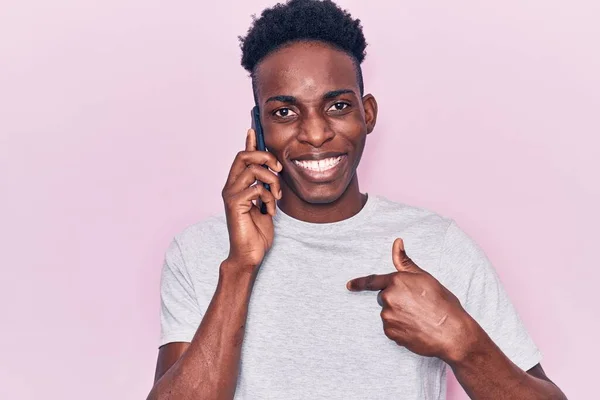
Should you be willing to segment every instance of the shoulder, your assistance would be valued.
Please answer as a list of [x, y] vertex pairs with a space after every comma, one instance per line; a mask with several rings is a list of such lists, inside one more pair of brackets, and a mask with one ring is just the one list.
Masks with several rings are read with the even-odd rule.
[[382, 238], [385, 243], [385, 261], [389, 259], [388, 253], [395, 238], [403, 238], [408, 255], [420, 266], [436, 277], [440, 275], [439, 262], [448, 229], [453, 220], [427, 208], [410, 205], [402, 202], [391, 200], [382, 196], [376, 196], [376, 210], [372, 219], [372, 230], [367, 234]]
[[224, 214], [210, 216], [183, 229], [173, 237], [165, 253], [165, 263], [163, 269], [163, 282], [169, 282], [174, 275], [176, 281], [185, 280], [194, 288], [194, 295], [203, 298], [209, 295], [218, 281], [218, 266], [227, 256], [229, 249], [226, 219]]
[[224, 234], [227, 235], [227, 228], [226, 219], [224, 214], [215, 214], [188, 226], [175, 235], [174, 239], [178, 242], [180, 246], [196, 243], [201, 241], [214, 239], [218, 238]]
[[205, 257], [209, 254], [222, 253], [224, 248], [228, 248], [228, 235], [226, 219], [224, 213], [210, 216], [200, 221], [186, 227], [176, 234], [167, 250], [167, 255], [177, 252], [186, 261], [195, 259], [201, 257]]
[[410, 230], [418, 230], [428, 234], [444, 235], [448, 229], [455, 221], [432, 210], [392, 200], [380, 195], [374, 195], [377, 204], [375, 216], [378, 225], [386, 227], [386, 225], [395, 226], [402, 226]]
[[458, 226], [455, 220], [426, 208], [418, 207], [387, 199], [381, 196], [377, 196], [377, 224], [391, 230], [400, 227], [409, 255], [414, 258], [416, 262], [421, 261], [426, 268], [439, 279], [450, 284], [453, 280], [468, 281], [479, 270], [492, 268], [484, 252], [472, 238]]

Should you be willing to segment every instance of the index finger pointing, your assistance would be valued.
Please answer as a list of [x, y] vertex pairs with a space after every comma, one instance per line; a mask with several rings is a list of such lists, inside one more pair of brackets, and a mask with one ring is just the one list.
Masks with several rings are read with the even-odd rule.
[[346, 286], [348, 290], [353, 291], [379, 291], [385, 289], [389, 285], [391, 277], [394, 273], [379, 275], [374, 274], [367, 276], [353, 279], [348, 282]]

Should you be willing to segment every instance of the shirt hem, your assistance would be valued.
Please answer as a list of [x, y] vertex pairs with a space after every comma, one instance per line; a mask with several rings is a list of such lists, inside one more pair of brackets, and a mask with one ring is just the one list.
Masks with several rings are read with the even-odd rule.
[[167, 344], [177, 342], [183, 342], [190, 343], [195, 333], [183, 332], [173, 333], [166, 335], [161, 336], [159, 342], [159, 348]]

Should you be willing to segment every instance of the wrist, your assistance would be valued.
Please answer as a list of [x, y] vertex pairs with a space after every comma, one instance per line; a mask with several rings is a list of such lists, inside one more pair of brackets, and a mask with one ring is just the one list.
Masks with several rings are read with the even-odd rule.
[[219, 281], [233, 282], [238, 284], [242, 284], [247, 282], [251, 283], [255, 280], [257, 268], [249, 265], [244, 265], [239, 263], [234, 260], [228, 258], [223, 261], [220, 266], [219, 275]]
[[453, 369], [469, 363], [477, 359], [478, 356], [486, 354], [487, 343], [491, 340], [485, 331], [481, 327], [469, 314], [465, 312], [465, 316], [461, 319], [460, 328], [460, 333], [450, 347], [444, 360]]

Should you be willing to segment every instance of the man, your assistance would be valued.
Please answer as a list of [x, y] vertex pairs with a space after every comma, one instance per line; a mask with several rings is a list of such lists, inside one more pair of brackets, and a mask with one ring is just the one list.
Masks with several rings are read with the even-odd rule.
[[[356, 172], [368, 134], [374, 130], [378, 108], [374, 96], [364, 93], [360, 65], [364, 58], [366, 45], [360, 23], [330, 1], [293, 0], [264, 11], [242, 40], [242, 64], [251, 74], [268, 152], [257, 151], [254, 130], [248, 130], [245, 149], [236, 156], [222, 192], [226, 213], [190, 227], [175, 238], [167, 252], [162, 278], [162, 333], [155, 383], [148, 399], [445, 399], [445, 367], [450, 366], [471, 399], [565, 399], [562, 391], [547, 378], [540, 364], [540, 353], [525, 330], [484, 253], [451, 221], [430, 212], [361, 193]], [[268, 213], [262, 215], [255, 202], [265, 202]], [[270, 184], [269, 191], [256, 181]]]

